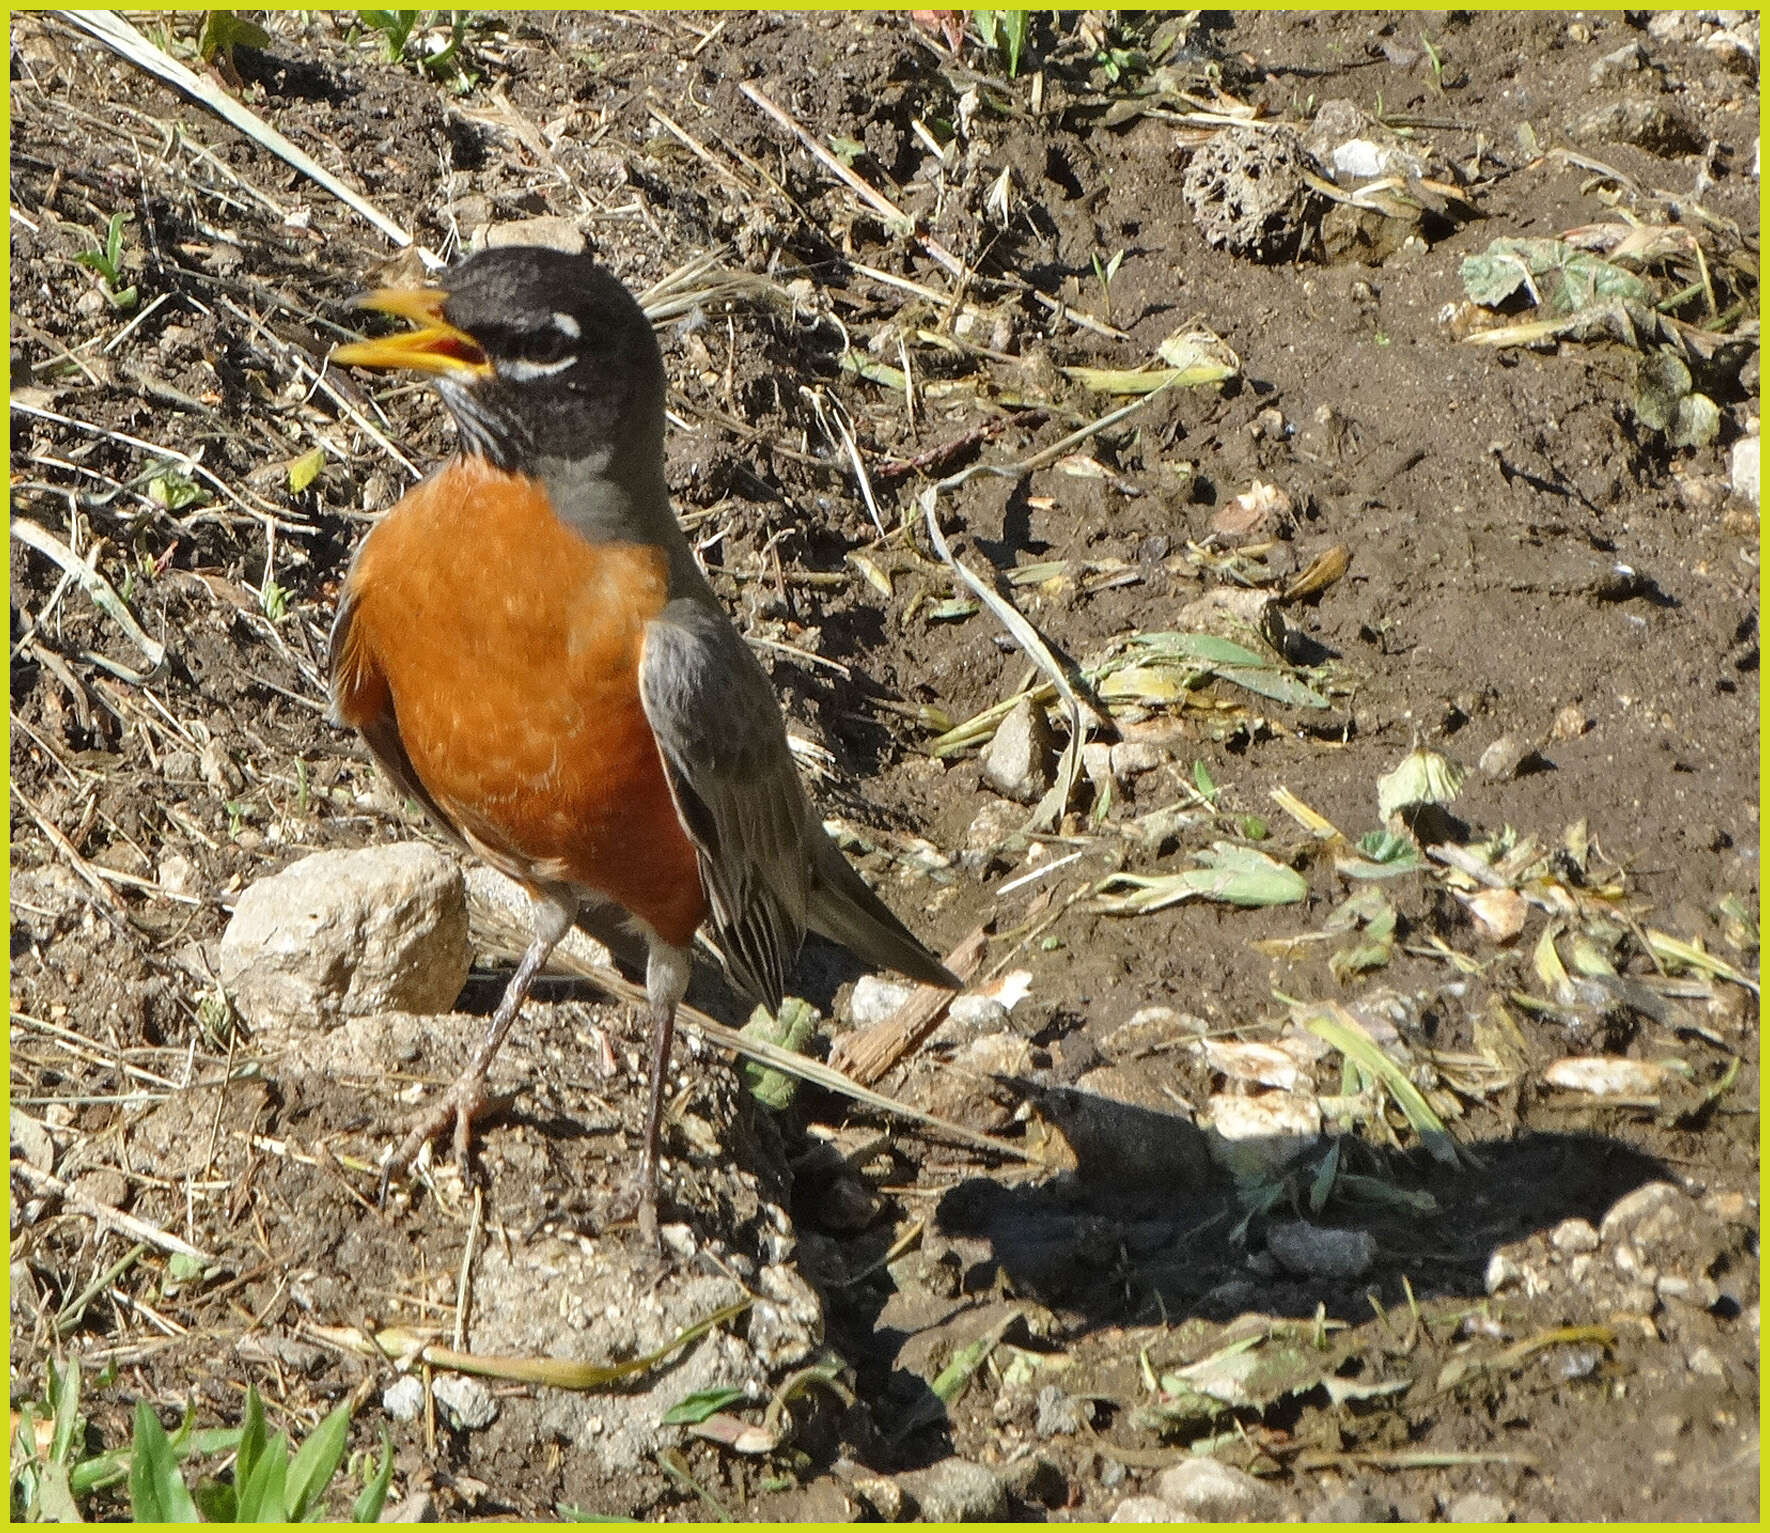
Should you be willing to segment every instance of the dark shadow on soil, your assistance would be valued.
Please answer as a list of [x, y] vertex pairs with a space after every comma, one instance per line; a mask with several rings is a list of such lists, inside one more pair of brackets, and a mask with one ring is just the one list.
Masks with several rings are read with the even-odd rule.
[[[1357, 1324], [1370, 1318], [1372, 1292], [1384, 1305], [1408, 1302], [1404, 1274], [1416, 1298], [1482, 1296], [1487, 1263], [1497, 1248], [1576, 1217], [1598, 1225], [1607, 1209], [1633, 1188], [1669, 1175], [1666, 1164], [1616, 1139], [1598, 1135], [1533, 1132], [1511, 1141], [1460, 1147], [1461, 1165], [1448, 1167], [1421, 1150], [1384, 1155], [1352, 1140], [1242, 1142], [1236, 1150], [1263, 1165], [1284, 1167], [1259, 1179], [1276, 1197], [1268, 1212], [1250, 1217], [1229, 1176], [1207, 1161], [1202, 1132], [1184, 1119], [1079, 1093], [1064, 1093], [1073, 1099], [1061, 1118], [1081, 1165], [1036, 1185], [1008, 1185], [982, 1178], [967, 1181], [941, 1198], [933, 1226], [960, 1254], [962, 1292], [990, 1293], [1003, 1283], [1060, 1311], [1079, 1328], [1173, 1322], [1190, 1315], [1225, 1320], [1252, 1307], [1275, 1316], [1307, 1317], [1324, 1305], [1327, 1317]], [[1301, 1220], [1331, 1229], [1367, 1232], [1374, 1243], [1371, 1267], [1355, 1276], [1303, 1275], [1249, 1267], [1269, 1224]], [[1309, 1213], [1312, 1181], [1336, 1142], [1358, 1193], [1332, 1195], [1323, 1214]]]

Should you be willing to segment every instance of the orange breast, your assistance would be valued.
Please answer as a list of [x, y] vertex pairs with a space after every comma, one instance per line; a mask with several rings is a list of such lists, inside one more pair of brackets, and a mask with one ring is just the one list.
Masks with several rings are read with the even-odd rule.
[[[489, 860], [518, 876], [569, 881], [613, 900], [675, 944], [686, 945], [706, 911], [695, 857], [674, 808], [637, 686], [644, 627], [667, 600], [662, 552], [639, 544], [589, 544], [556, 519], [537, 485], [473, 459], [457, 460], [413, 491], [372, 530], [351, 575], [351, 594], [356, 604], [351, 647], [359, 674], [387, 689], [402, 742], [425, 789]], [[377, 686], [365, 684], [341, 701], [347, 721], [360, 724], [352, 708], [370, 707]]]

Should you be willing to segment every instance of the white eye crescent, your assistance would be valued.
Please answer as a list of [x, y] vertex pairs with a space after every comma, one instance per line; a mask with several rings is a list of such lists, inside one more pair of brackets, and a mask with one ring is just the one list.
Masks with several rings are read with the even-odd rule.
[[503, 360], [498, 365], [498, 371], [509, 380], [520, 382], [557, 375], [573, 365], [575, 357], [568, 355], [549, 362], [539, 362], [516, 358]]
[[575, 317], [568, 313], [562, 311], [553, 313], [551, 317], [554, 327], [570, 338], [575, 340], [581, 338], [581, 328]]

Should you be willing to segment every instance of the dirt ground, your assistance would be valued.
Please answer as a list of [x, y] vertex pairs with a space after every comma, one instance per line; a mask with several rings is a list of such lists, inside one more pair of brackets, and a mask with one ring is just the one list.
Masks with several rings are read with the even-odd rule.
[[[824, 752], [815, 790], [871, 881], [942, 952], [987, 925], [982, 968], [1002, 1002], [947, 1021], [877, 1088], [1008, 1146], [1003, 1154], [811, 1088], [779, 1114], [751, 1102], [722, 1051], [683, 1045], [670, 1131], [665, 1272], [595, 1211], [635, 1142], [640, 1022], [591, 987], [559, 980], [528, 1010], [502, 1068], [518, 1100], [480, 1136], [481, 1202], [441, 1163], [377, 1208], [374, 1165], [420, 1092], [459, 1065], [510, 956], [490, 932], [457, 1014], [281, 1041], [243, 1031], [217, 978], [217, 945], [239, 892], [309, 853], [429, 836], [325, 715], [324, 636], [352, 546], [452, 436], [423, 388], [323, 369], [359, 322], [350, 295], [423, 268], [328, 191], [58, 18], [12, 17], [12, 1402], [40, 1400], [48, 1361], [81, 1363], [84, 1455], [125, 1444], [136, 1401], [204, 1427], [238, 1424], [248, 1381], [297, 1438], [341, 1399], [357, 1406], [333, 1512], [390, 1430], [394, 1503], [445, 1518], [1048, 1519], [1754, 1520], [1758, 1513], [1758, 516], [1733, 454], [1757, 429], [1757, 21], [1751, 13], [1036, 15], [1017, 61], [937, 14], [476, 14], [460, 36], [426, 12], [398, 58], [350, 13], [273, 12], [263, 40], [200, 56], [195, 17], [136, 12], [142, 27], [445, 258], [513, 225], [577, 235], [637, 292], [705, 253], [734, 278], [659, 327], [672, 387], [669, 482], [714, 583], [773, 674], [794, 733]], [[991, 787], [973, 734], [941, 738], [1038, 679], [1027, 651], [929, 543], [923, 497], [955, 557], [1010, 600], [1109, 712], [1068, 795], [1037, 809]], [[492, 1377], [487, 1422], [422, 1365], [418, 1414], [394, 1408], [400, 1368], [354, 1343], [396, 1324], [481, 1356], [635, 1357], [735, 1297], [751, 1308], [643, 1375], [588, 1394]], [[1647, 305], [1507, 346], [1478, 337], [1552, 313], [1550, 271], [1480, 305], [1464, 264], [1501, 238], [1539, 240], [1647, 284]], [[1300, 899], [1115, 910], [1113, 875], [1179, 875], [1215, 844], [1263, 854]], [[1211, 630], [1252, 650], [1258, 671], [1122, 664], [1149, 636]], [[1378, 783], [1417, 751], [1467, 770], [1459, 793], [1384, 817]], [[1229, 376], [1159, 390], [1074, 369], [1143, 370], [1191, 331]], [[858, 971], [814, 946], [798, 987], [843, 1032]], [[661, 1423], [667, 1407], [714, 1387], [731, 1391], [700, 1427]], [[1646, 381], [1681, 367], [1685, 415], [1655, 414]], [[1185, 1474], [1206, 1454], [1241, 1472], [1210, 1501]], [[694, 995], [717, 1018], [744, 1020], [710, 968]], [[127, 1513], [115, 1483], [86, 1497], [88, 1517]], [[1072, 716], [1047, 688], [1038, 706], [1063, 746]], [[1323, 1035], [1366, 1040], [1389, 1074]]]

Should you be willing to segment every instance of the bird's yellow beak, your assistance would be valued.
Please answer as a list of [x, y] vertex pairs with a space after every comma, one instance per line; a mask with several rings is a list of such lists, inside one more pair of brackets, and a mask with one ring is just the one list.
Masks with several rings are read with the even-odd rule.
[[410, 320], [416, 328], [404, 333], [344, 345], [332, 352], [332, 361], [346, 365], [409, 370], [438, 375], [488, 376], [493, 371], [482, 348], [469, 334], [448, 323], [441, 313], [449, 293], [437, 288], [388, 288], [370, 292], [354, 299], [355, 307], [371, 309]]

